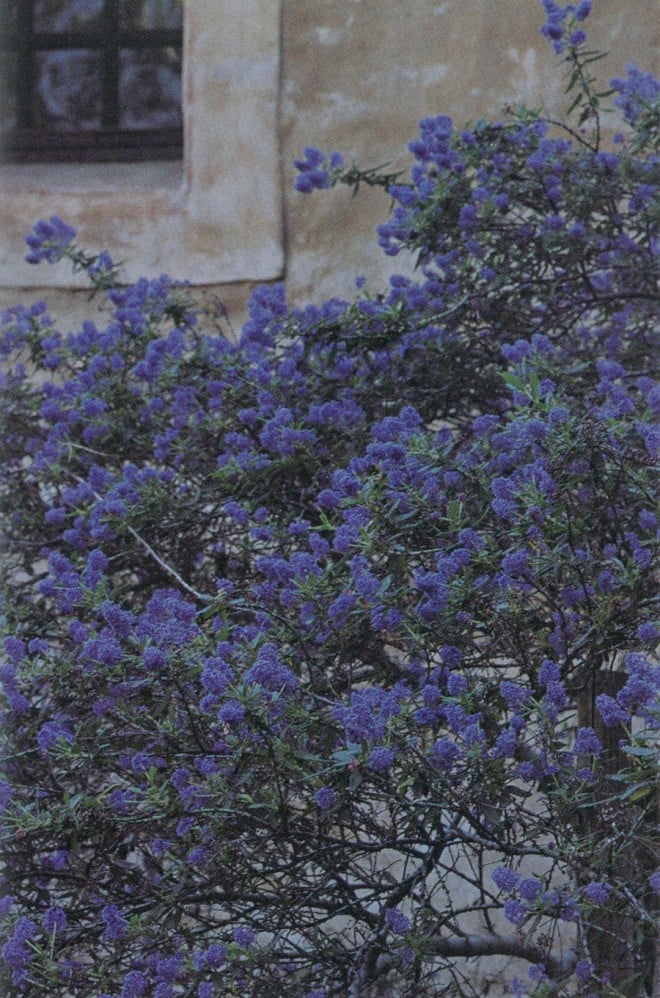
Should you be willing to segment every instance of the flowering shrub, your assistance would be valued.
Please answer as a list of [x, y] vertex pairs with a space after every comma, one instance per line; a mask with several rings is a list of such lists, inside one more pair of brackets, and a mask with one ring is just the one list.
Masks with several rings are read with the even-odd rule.
[[181, 996], [472, 995], [468, 960], [518, 957], [521, 967], [507, 994], [639, 995], [652, 991], [654, 753], [657, 695], [652, 569], [657, 536], [652, 487], [660, 391], [647, 372], [655, 318], [658, 160], [651, 149], [659, 88], [637, 69], [614, 84], [627, 125], [614, 153], [599, 145], [600, 97], [594, 93], [582, 24], [590, 9], [546, 3], [546, 33], [568, 64], [582, 124], [554, 134], [541, 116], [526, 110], [458, 132], [446, 116], [423, 120], [409, 183], [306, 149], [298, 187], [307, 192], [339, 182], [385, 184], [395, 208], [378, 235], [386, 254], [413, 251], [420, 262], [417, 280], [394, 275], [386, 293], [300, 309], [287, 307], [282, 286], [258, 289], [238, 344], [223, 335], [221, 320], [168, 276], [123, 287], [110, 256], [86, 254], [60, 219], [38, 223], [28, 240], [31, 262], [69, 259], [106, 293], [106, 307], [74, 333], [60, 333], [42, 302], [3, 313], [4, 666], [3, 897], [0, 903], [4, 984], [15, 995]]

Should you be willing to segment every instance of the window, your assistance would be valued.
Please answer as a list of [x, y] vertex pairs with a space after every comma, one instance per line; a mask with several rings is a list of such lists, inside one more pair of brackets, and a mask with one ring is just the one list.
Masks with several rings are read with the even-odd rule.
[[[281, 189], [278, 136], [280, 33], [280, 0], [182, 0], [183, 30], [181, 97], [184, 140], [182, 160], [157, 159], [138, 162], [6, 162], [0, 165], [0, 287], [15, 289], [29, 287], [84, 288], [84, 281], [64, 264], [35, 268], [24, 262], [24, 237], [36, 219], [58, 214], [78, 230], [80, 241], [92, 250], [107, 249], [124, 264], [128, 280], [167, 272], [198, 285], [268, 280], [281, 276], [283, 265]], [[148, 9], [148, 5], [126, 0], [125, 9]]]
[[182, 13], [181, 0], [2, 0], [3, 26], [0, 44], [5, 77], [3, 92], [3, 147], [5, 160], [22, 162], [168, 159], [182, 156], [181, 87]]

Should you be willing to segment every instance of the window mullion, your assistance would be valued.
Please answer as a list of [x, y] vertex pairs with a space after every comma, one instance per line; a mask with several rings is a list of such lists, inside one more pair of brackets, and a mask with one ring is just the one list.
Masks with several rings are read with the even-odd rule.
[[117, 128], [119, 124], [119, 85], [120, 63], [120, 48], [121, 30], [119, 4], [114, 0], [105, 0], [103, 9], [102, 20], [104, 36], [101, 53], [102, 65], [101, 69], [102, 87], [102, 109], [101, 118], [103, 128]]
[[29, 0], [24, 0], [18, 7], [16, 44], [17, 48], [17, 61], [21, 71], [17, 74], [16, 89], [16, 111], [18, 127], [26, 128], [33, 127], [34, 121], [34, 91], [36, 83], [36, 55], [34, 42], [33, 17], [33, 3]]

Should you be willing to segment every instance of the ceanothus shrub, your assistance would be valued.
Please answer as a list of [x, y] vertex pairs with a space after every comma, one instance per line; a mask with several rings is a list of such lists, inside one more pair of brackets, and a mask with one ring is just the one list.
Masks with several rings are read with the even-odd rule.
[[568, 65], [578, 124], [561, 128], [526, 110], [460, 131], [444, 116], [422, 121], [409, 182], [308, 150], [299, 164], [301, 190], [365, 182], [387, 186], [395, 207], [378, 235], [386, 254], [416, 253], [417, 278], [393, 277], [385, 293], [290, 309], [280, 285], [258, 289], [238, 343], [225, 334], [223, 318], [168, 276], [124, 286], [109, 254], [89, 255], [59, 218], [38, 222], [28, 241], [30, 262], [70, 260], [105, 297], [79, 331], [61, 333], [43, 303], [10, 308], [2, 315], [4, 606], [1, 956], [6, 992], [13, 995], [184, 996], [478, 995], [474, 959], [484, 980], [512, 956], [519, 960], [506, 994], [640, 996], [653, 990], [654, 866], [652, 828], [658, 673], [653, 661], [654, 463], [660, 390], [649, 375], [656, 311], [658, 83], [634, 67], [612, 86], [624, 121], [613, 150], [601, 147], [601, 97], [595, 94], [583, 26], [590, 4], [562, 7], [547, 0], [544, 31]]

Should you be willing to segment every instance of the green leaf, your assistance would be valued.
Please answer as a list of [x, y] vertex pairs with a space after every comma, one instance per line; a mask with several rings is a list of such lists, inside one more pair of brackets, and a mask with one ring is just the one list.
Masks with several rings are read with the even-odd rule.
[[447, 511], [447, 516], [451, 529], [458, 529], [462, 521], [463, 503], [459, 500], [453, 499], [449, 501]]
[[646, 785], [635, 789], [629, 796], [630, 802], [635, 802], [648, 796], [652, 793], [654, 788], [652, 786]]
[[584, 65], [590, 64], [601, 60], [607, 56], [609, 52], [596, 51], [583, 54], [582, 63]]
[[621, 801], [624, 800], [635, 800], [640, 799], [655, 790], [655, 785], [646, 780], [642, 782], [637, 782], [620, 794], [616, 795], [613, 799]]
[[504, 372], [502, 376], [507, 385], [520, 391], [524, 391], [525, 386], [524, 383], [520, 377], [510, 372]]
[[567, 115], [569, 115], [580, 105], [583, 96], [580, 92], [575, 98], [571, 104], [567, 111]]
[[346, 749], [334, 751], [331, 757], [335, 763], [341, 766], [345, 766], [353, 762], [360, 751], [360, 746], [355, 744], [350, 744]]
[[626, 746], [624, 750], [626, 754], [635, 756], [648, 758], [656, 756], [656, 749], [653, 748], [635, 745]]
[[535, 403], [538, 403], [540, 399], [540, 386], [539, 379], [535, 371], [531, 371], [529, 375], [529, 381], [531, 392], [532, 398]]

